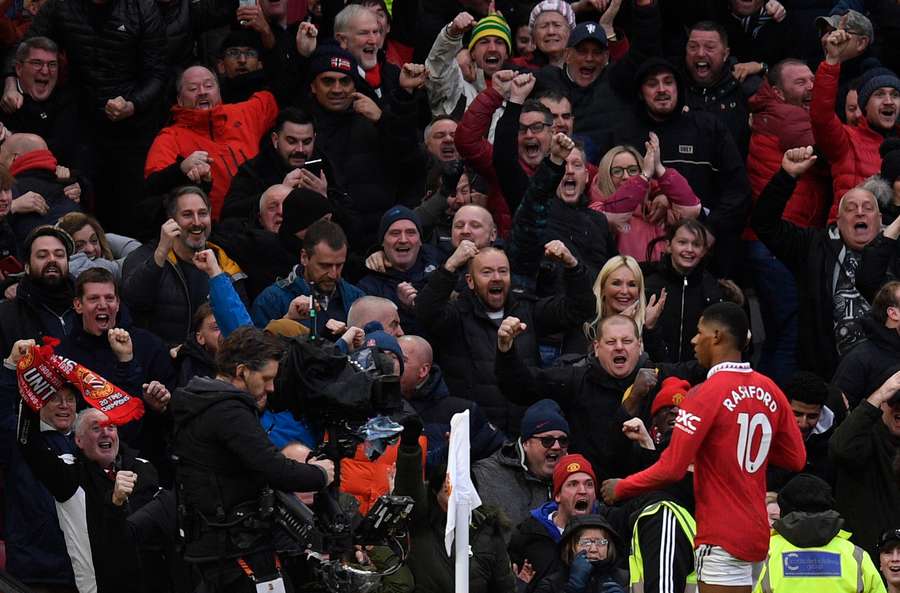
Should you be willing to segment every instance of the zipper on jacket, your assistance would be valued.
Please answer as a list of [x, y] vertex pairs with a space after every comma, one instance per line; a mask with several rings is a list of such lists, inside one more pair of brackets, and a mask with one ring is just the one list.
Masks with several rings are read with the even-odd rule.
[[681, 299], [680, 314], [679, 336], [678, 347], [678, 356], [677, 360], [679, 363], [682, 359], [683, 337], [683, 330], [684, 316], [686, 289], [688, 284], [688, 280], [687, 276], [683, 276], [683, 282]]

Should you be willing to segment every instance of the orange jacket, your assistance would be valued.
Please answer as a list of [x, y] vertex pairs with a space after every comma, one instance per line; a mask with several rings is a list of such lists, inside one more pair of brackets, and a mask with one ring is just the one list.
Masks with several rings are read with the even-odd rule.
[[[388, 446], [383, 454], [374, 461], [370, 461], [365, 457], [364, 445], [360, 444], [357, 448], [355, 455], [352, 459], [341, 459], [341, 491], [354, 496], [360, 502], [359, 513], [364, 516], [381, 495], [390, 494], [396, 463], [399, 444]], [[423, 469], [425, 462], [425, 453], [427, 449], [427, 439], [421, 435], [419, 442], [423, 452], [422, 461]]]
[[257, 155], [261, 138], [273, 125], [278, 113], [278, 107], [272, 94], [266, 90], [254, 94], [247, 101], [231, 104], [221, 104], [210, 110], [187, 108], [175, 105], [172, 109], [173, 124], [162, 129], [155, 139], [148, 153], [144, 174], [146, 178], [175, 164], [196, 151], [207, 151], [212, 159], [212, 188], [210, 194], [213, 219], [217, 220], [232, 179], [240, 165]]

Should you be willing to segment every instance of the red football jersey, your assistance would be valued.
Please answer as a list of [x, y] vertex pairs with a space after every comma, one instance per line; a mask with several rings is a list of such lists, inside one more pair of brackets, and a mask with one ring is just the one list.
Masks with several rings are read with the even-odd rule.
[[769, 462], [792, 471], [801, 471], [805, 465], [806, 453], [802, 437], [787, 399], [771, 379], [754, 371], [745, 363], [726, 362], [712, 367], [705, 382], [692, 389], [681, 404], [670, 445], [654, 465], [619, 482], [615, 490], [616, 497], [628, 498], [681, 479], [693, 462], [697, 528], [695, 543], [720, 546], [736, 558], [752, 562], [763, 561], [767, 554], [770, 532], [765, 505], [766, 471]]

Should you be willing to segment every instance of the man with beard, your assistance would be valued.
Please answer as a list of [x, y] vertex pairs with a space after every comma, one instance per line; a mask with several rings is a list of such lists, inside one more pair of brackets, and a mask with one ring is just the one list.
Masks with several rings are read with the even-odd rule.
[[885, 138], [897, 134], [897, 122], [900, 111], [900, 81], [894, 72], [881, 68], [863, 73], [858, 91], [858, 106], [863, 115], [854, 127], [841, 123], [835, 112], [835, 104], [842, 63], [853, 55], [858, 36], [845, 29], [847, 18], [846, 14], [841, 21], [841, 27], [828, 34], [824, 40], [825, 59], [817, 68], [810, 111], [816, 147], [830, 163], [833, 182], [833, 200], [829, 214], [829, 223], [839, 216], [838, 202], [847, 192], [870, 176], [879, 173], [882, 160], [878, 150]]
[[218, 246], [207, 241], [212, 224], [210, 201], [203, 189], [192, 186], [185, 186], [175, 190], [165, 204], [168, 219], [161, 227], [159, 240], [142, 246], [128, 255], [123, 266], [122, 290], [124, 299], [135, 316], [135, 325], [153, 331], [170, 347], [184, 342], [190, 335], [191, 316], [198, 306], [207, 300], [209, 291], [209, 277], [192, 263], [195, 254], [207, 248], [213, 249], [221, 269], [228, 274], [245, 304], [247, 300], [244, 284], [245, 275], [237, 264]]
[[330, 164], [321, 152], [316, 150], [316, 133], [314, 120], [300, 108], [288, 107], [279, 112], [272, 131], [270, 142], [264, 142], [259, 154], [239, 167], [232, 181], [228, 194], [225, 198], [221, 218], [253, 219], [260, 211], [258, 207], [260, 196], [268, 188], [276, 184], [313, 191], [327, 197], [335, 194], [335, 178]]
[[687, 81], [685, 103], [691, 110], [707, 112], [720, 120], [730, 132], [742, 156], [746, 157], [750, 135], [748, 99], [759, 87], [761, 80], [758, 76], [738, 79], [732, 73], [733, 60], [730, 56], [727, 33], [722, 25], [712, 21], [702, 21], [691, 26], [684, 56], [684, 64]]
[[[518, 317], [528, 326], [519, 350], [525, 365], [538, 366], [538, 337], [575, 328], [592, 316], [595, 304], [586, 267], [575, 258], [561, 241], [550, 241], [544, 247], [544, 256], [563, 265], [564, 290], [552, 296], [537, 299], [512, 293], [510, 264], [505, 252], [493, 247], [477, 248], [471, 241], [463, 240], [453, 254], [430, 276], [427, 284], [417, 296], [416, 313], [418, 322], [437, 347], [436, 358], [441, 366], [450, 389], [468, 393], [468, 397], [480, 405], [490, 420], [507, 435], [512, 436], [518, 433], [522, 410], [519, 406], [512, 405], [500, 390], [494, 370], [496, 332], [501, 319], [511, 315]], [[449, 299], [457, 284], [457, 271], [467, 265], [466, 283], [469, 289], [454, 300]]]
[[413, 205], [422, 199], [427, 160], [415, 126], [415, 102], [412, 93], [426, 81], [424, 67], [404, 67], [400, 74], [398, 86], [382, 105], [357, 90], [358, 73], [356, 59], [348, 52], [334, 45], [322, 44], [309, 61], [310, 92], [309, 111], [316, 123], [316, 145], [326, 156], [335, 169], [336, 181], [349, 195], [346, 229], [353, 242], [350, 249], [355, 253], [364, 251], [380, 240], [377, 236], [378, 221], [384, 212], [399, 203]]
[[[217, 354], [217, 374], [215, 379], [197, 377], [174, 395], [172, 406], [176, 429], [174, 451], [180, 462], [177, 485], [184, 511], [185, 561], [196, 565], [208, 590], [246, 592], [269, 586], [290, 590], [290, 584], [283, 582], [274, 552], [271, 522], [258, 518], [260, 496], [265, 488], [294, 492], [318, 492], [333, 481], [334, 467], [330, 460], [299, 463], [286, 458], [271, 443], [258, 419], [272, 391], [283, 351], [278, 339], [256, 328], [247, 326], [236, 329], [225, 339]], [[249, 573], [241, 568], [238, 559], [242, 560]]]
[[257, 155], [262, 137], [272, 126], [277, 116], [278, 109], [273, 95], [267, 91], [256, 92], [245, 102], [228, 104], [222, 102], [218, 81], [213, 72], [202, 66], [193, 66], [184, 71], [177, 81], [177, 103], [172, 109], [172, 124], [162, 129], [157, 135], [147, 155], [144, 171], [148, 193], [158, 196], [189, 183], [198, 184], [202, 182], [212, 183], [209, 193], [212, 219], [218, 220], [233, 177], [242, 164]]
[[18, 284], [15, 298], [0, 302], [0, 350], [8, 352], [15, 340], [32, 339], [39, 341], [45, 336], [61, 338], [69, 334], [77, 321], [77, 317], [72, 307], [73, 287], [68, 275], [68, 259], [74, 251], [73, 241], [67, 233], [54, 227], [44, 226], [33, 229], [23, 243], [22, 252], [28, 256], [24, 275]]
[[[463, 109], [469, 106], [479, 92], [484, 90], [494, 73], [501, 69], [511, 54], [511, 32], [506, 20], [499, 14], [489, 15], [477, 21], [469, 12], [461, 12], [439, 33], [432, 46], [425, 63], [429, 74], [425, 87], [427, 91], [432, 114], [436, 116], [457, 113], [460, 102], [464, 100]], [[471, 82], [466, 80], [455, 57], [463, 48], [463, 35], [472, 30], [468, 47], [469, 53], [475, 65], [475, 79]]]
[[640, 123], [635, 131], [627, 130], [618, 143], [641, 146], [651, 131], [657, 134], [661, 148], [661, 161], [667, 167], [671, 167], [683, 175], [696, 195], [701, 200], [702, 210], [701, 219], [708, 228], [716, 246], [713, 264], [717, 275], [725, 277], [735, 274], [740, 236], [750, 203], [750, 189], [743, 160], [726, 126], [717, 118], [709, 114], [692, 110], [683, 111], [685, 96], [680, 73], [669, 61], [651, 57], [640, 65], [634, 76], [635, 90], [639, 98]]
[[364, 295], [362, 291], [342, 278], [342, 273], [347, 257], [347, 238], [340, 226], [328, 220], [320, 220], [309, 226], [304, 237], [299, 263], [287, 278], [278, 280], [263, 291], [254, 301], [250, 313], [256, 327], [264, 327], [273, 319], [284, 318], [299, 322], [314, 331], [315, 335], [338, 334], [333, 337], [339, 337], [342, 331], [332, 332], [328, 325], [333, 320], [345, 325], [349, 309], [356, 300]]
[[811, 168], [817, 159], [812, 146], [785, 151], [781, 167], [762, 192], [751, 217], [751, 226], [768, 249], [793, 272], [797, 282], [799, 297], [799, 364], [802, 369], [815, 372], [824, 378], [831, 378], [840, 357], [848, 353], [864, 336], [861, 320], [871, 307], [856, 288], [855, 279], [864, 247], [877, 236], [880, 225], [879, 207], [875, 196], [868, 190], [858, 187], [846, 192], [840, 199], [837, 225], [824, 229], [804, 229], [782, 219], [783, 210], [796, 185], [796, 179]]
[[563, 532], [573, 517], [596, 513], [598, 509], [596, 491], [597, 482], [594, 469], [586, 458], [578, 454], [569, 454], [559, 458], [552, 473], [552, 484], [551, 499], [538, 507], [531, 509], [527, 517], [517, 524], [509, 545], [510, 560], [520, 568], [529, 562], [534, 573], [527, 591], [533, 591], [538, 583], [561, 567], [558, 545]]
[[[415, 410], [424, 425], [423, 432], [428, 442], [426, 465], [428, 469], [447, 463], [448, 445], [447, 435], [450, 431], [450, 421], [455, 414], [468, 410], [470, 414], [471, 459], [474, 463], [491, 455], [503, 444], [505, 436], [490, 423], [478, 405], [467, 399], [451, 394], [444, 380], [440, 367], [433, 362], [433, 350], [426, 339], [413, 335], [405, 335], [398, 338], [404, 361], [400, 382], [401, 395]], [[485, 491], [481, 490], [483, 503]], [[503, 499], [505, 509], [508, 499]]]
[[558, 405], [553, 400], [541, 400], [526, 409], [523, 415], [520, 436], [505, 443], [489, 457], [474, 464], [471, 472], [483, 503], [503, 508], [507, 516], [514, 525], [526, 520], [531, 510], [552, 499], [551, 481], [560, 460], [567, 452], [570, 431], [569, 426]]
[[[807, 65], [799, 60], [787, 59], [776, 64], [769, 70], [767, 79], [759, 90], [749, 101], [752, 118], [749, 154], [747, 168], [754, 202], [780, 166], [784, 151], [794, 147], [814, 145], [809, 109], [814, 85], [814, 75]], [[798, 306], [796, 280], [784, 264], [774, 257], [748, 225], [743, 235], [747, 252], [747, 263], [753, 278], [765, 325], [766, 337], [759, 363], [760, 370], [779, 382], [786, 380], [796, 370], [797, 324]], [[803, 228], [820, 228], [824, 226], [831, 198], [831, 185], [826, 163], [819, 163], [800, 177], [783, 214], [784, 219]]]
[[248, 100], [254, 93], [266, 89], [267, 83], [263, 69], [264, 65], [261, 59], [262, 45], [259, 34], [251, 29], [240, 29], [231, 31], [222, 43], [216, 68], [221, 80], [221, 95], [224, 103], [237, 103]]

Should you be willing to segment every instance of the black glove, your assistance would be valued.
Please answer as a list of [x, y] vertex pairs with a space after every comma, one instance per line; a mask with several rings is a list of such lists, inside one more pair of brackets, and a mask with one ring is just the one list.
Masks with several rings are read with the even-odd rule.
[[423, 431], [423, 423], [420, 417], [416, 414], [411, 414], [405, 418], [402, 422], [404, 429], [401, 435], [401, 446], [414, 447], [418, 445], [418, 440]]

